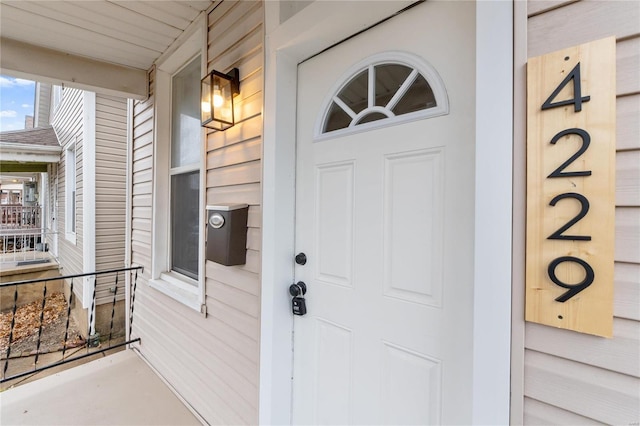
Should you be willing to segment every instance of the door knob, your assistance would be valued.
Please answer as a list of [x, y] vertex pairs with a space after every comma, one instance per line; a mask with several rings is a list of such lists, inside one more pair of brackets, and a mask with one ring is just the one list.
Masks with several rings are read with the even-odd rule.
[[307, 261], [307, 258], [305, 253], [301, 252], [295, 256], [295, 260], [296, 264], [301, 265], [305, 265]]
[[290, 284], [289, 291], [290, 295], [294, 297], [302, 296], [306, 294], [307, 290], [306, 284], [304, 282], [300, 281], [296, 283], [291, 285]]

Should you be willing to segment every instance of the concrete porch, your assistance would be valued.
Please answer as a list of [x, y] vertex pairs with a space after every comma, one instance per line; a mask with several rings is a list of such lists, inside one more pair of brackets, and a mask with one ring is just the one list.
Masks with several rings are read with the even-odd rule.
[[129, 349], [0, 393], [0, 424], [6, 425], [196, 425], [201, 423], [134, 350]]
[[56, 258], [50, 252], [36, 251], [29, 251], [31, 252], [0, 253], [0, 282], [7, 282], [26, 279], [43, 278], [60, 275], [59, 272], [60, 267]]

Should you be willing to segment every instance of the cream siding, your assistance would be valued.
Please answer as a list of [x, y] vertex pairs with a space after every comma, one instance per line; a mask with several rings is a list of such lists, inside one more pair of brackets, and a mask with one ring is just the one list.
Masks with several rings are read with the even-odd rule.
[[[58, 258], [64, 275], [83, 273], [83, 227], [84, 221], [82, 208], [83, 190], [83, 91], [66, 87], [62, 92], [62, 99], [54, 113], [52, 123], [60, 144], [63, 149], [58, 167], [58, 197], [57, 220], [58, 242]], [[67, 148], [74, 143], [76, 144], [76, 238], [75, 244], [68, 240], [65, 235], [67, 217], [66, 212], [65, 186], [67, 173], [65, 161]], [[75, 284], [74, 290], [81, 301], [83, 286]]]
[[154, 118], [154, 72], [151, 73], [151, 98], [135, 104], [133, 121], [132, 190], [132, 263], [146, 266], [138, 285], [133, 332], [142, 338], [141, 352], [161, 374], [207, 422], [219, 424], [255, 424], [258, 419], [258, 380], [259, 350], [261, 211], [262, 94], [263, 78], [262, 28], [263, 8], [260, 2], [225, 2], [219, 4], [208, 16], [208, 48], [207, 61], [209, 69], [226, 70], [235, 67], [240, 68], [241, 94], [235, 98], [236, 125], [224, 132], [209, 133], [207, 137], [206, 182], [206, 204], [244, 202], [250, 205], [246, 266], [226, 267], [210, 262], [206, 262], [206, 317], [146, 285], [151, 267]]
[[[126, 125], [127, 121], [127, 99], [97, 94], [96, 99], [96, 162], [95, 169], [96, 181], [95, 185], [96, 189], [95, 224], [96, 228], [95, 249], [96, 256], [95, 267], [97, 271], [123, 268], [125, 260], [125, 233], [127, 153]], [[97, 304], [113, 302], [113, 295], [108, 289], [114, 285], [114, 276], [106, 276], [102, 279], [98, 279], [98, 286], [96, 294]], [[121, 274], [119, 284], [119, 298], [124, 299], [124, 280]]]
[[632, 424], [640, 419], [640, 136], [638, 120], [640, 107], [640, 2], [561, 1], [537, 1], [528, 3], [528, 58], [570, 46], [613, 35], [617, 38], [617, 114], [615, 283], [614, 290], [614, 337], [609, 339], [528, 323], [525, 327], [524, 380], [524, 423], [529, 424]]
[[149, 271], [151, 264], [151, 243], [152, 199], [153, 145], [154, 97], [153, 90], [155, 84], [153, 71], [150, 75], [150, 98], [143, 102], [135, 102], [133, 116], [133, 150], [131, 170], [132, 176], [132, 193], [131, 208], [132, 228], [131, 245], [132, 254], [131, 261], [133, 265], [142, 265], [147, 269], [141, 277], [141, 282], [146, 282], [149, 277]]
[[36, 102], [34, 108], [34, 127], [41, 127], [49, 125], [50, 117], [52, 85], [48, 83], [36, 82]]

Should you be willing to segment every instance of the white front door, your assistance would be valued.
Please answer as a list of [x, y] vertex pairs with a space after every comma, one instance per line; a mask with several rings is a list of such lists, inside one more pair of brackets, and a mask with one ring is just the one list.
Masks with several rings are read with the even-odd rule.
[[[305, 282], [307, 315], [294, 317], [293, 424], [409, 424], [470, 423], [472, 394], [474, 158], [475, 9], [472, 2], [425, 2], [300, 64], [298, 82], [296, 201], [296, 252], [304, 252], [308, 262], [295, 268], [296, 280]], [[445, 100], [425, 110], [377, 121], [385, 113], [378, 106], [403, 103], [393, 97], [409, 79], [397, 65], [405, 58], [409, 70], [427, 62], [439, 75], [443, 87], [437, 87], [437, 74], [422, 73], [434, 89], [444, 90]], [[445, 104], [448, 98], [448, 112], [406, 121]], [[322, 135], [322, 131], [342, 127], [350, 120], [364, 124]], [[418, 84], [414, 90], [425, 90], [424, 98], [431, 99], [428, 90]], [[327, 110], [330, 117], [328, 126], [323, 119]], [[353, 76], [353, 85], [341, 85]]]

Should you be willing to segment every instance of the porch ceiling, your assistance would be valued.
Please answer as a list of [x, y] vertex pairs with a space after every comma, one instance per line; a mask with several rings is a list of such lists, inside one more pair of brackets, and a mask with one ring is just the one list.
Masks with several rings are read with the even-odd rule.
[[[0, 35], [2, 39], [2, 51], [1, 65], [3, 73], [57, 83], [64, 82], [69, 85], [84, 88], [92, 86], [114, 92], [129, 92], [139, 98], [146, 94], [146, 72], [153, 64], [175, 41], [202, 11], [210, 7], [214, 2], [206, 0], [148, 1], [4, 1], [0, 2]], [[124, 87], [113, 86], [114, 75], [124, 80]]]
[[47, 172], [47, 166], [51, 163], [45, 162], [30, 162], [4, 161], [0, 161], [0, 175], [11, 173], [42, 173]]

